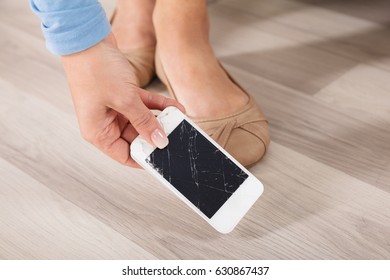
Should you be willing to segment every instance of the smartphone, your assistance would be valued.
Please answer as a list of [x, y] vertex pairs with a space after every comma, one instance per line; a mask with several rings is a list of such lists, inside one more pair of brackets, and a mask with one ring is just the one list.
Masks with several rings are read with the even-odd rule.
[[160, 149], [155, 147], [139, 136], [131, 143], [131, 156], [136, 162], [172, 191], [192, 209], [218, 231], [222, 233], [230, 233], [263, 192], [263, 184], [186, 116], [175, 107], [168, 107], [156, 117], [170, 140], [167, 147]]

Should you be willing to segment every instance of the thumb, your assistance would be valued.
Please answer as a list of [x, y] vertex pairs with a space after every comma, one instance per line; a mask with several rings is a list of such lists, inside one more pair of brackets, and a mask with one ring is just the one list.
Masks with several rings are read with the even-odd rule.
[[145, 105], [139, 96], [135, 96], [137, 97], [132, 98], [131, 104], [122, 105], [121, 108], [117, 108], [119, 112], [125, 116], [130, 122], [137, 132], [151, 144], [161, 149], [167, 146], [169, 141], [164, 131], [154, 115]]

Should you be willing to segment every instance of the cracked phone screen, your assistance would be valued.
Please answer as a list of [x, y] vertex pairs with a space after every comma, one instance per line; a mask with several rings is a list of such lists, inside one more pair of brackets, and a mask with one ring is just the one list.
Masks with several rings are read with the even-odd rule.
[[210, 219], [249, 176], [200, 133], [189, 123], [184, 119], [171, 133], [168, 137], [169, 141], [168, 146], [163, 149], [155, 149], [145, 161], [154, 168], [159, 173], [174, 187], [202, 212]]

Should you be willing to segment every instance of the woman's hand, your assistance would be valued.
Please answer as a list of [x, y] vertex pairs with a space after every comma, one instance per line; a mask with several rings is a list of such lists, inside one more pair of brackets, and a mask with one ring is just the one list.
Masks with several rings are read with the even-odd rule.
[[111, 34], [98, 44], [84, 51], [61, 57], [67, 77], [77, 115], [82, 136], [89, 142], [114, 159], [121, 163], [134, 167], [140, 167], [130, 156], [130, 144], [138, 134], [142, 135], [146, 140], [159, 148], [165, 147], [169, 143], [166, 135], [150, 109], [162, 110], [168, 106], [175, 106], [184, 112], [184, 107], [174, 100], [144, 90], [134, 85], [137, 80], [129, 63], [117, 48], [114, 36]]

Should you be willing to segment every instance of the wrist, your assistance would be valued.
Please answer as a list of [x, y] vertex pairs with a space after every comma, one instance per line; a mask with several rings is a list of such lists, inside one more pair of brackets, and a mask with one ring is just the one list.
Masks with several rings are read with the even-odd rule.
[[117, 48], [116, 40], [115, 37], [111, 31], [105, 38], [98, 43], [82, 51], [66, 55], [61, 56], [61, 59], [63, 63], [67, 63], [67, 61], [71, 60], [75, 60], [72, 58], [83, 57], [87, 57], [91, 55], [93, 55], [100, 50], [101, 50], [102, 47]]
[[103, 40], [98, 43], [98, 45], [101, 44], [105, 44], [110, 46], [113, 47], [117, 48], [117, 43], [114, 35], [111, 31]]

